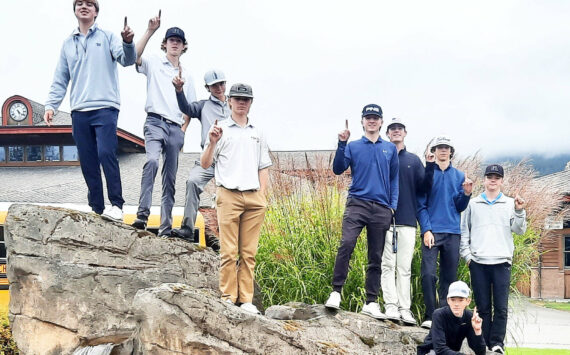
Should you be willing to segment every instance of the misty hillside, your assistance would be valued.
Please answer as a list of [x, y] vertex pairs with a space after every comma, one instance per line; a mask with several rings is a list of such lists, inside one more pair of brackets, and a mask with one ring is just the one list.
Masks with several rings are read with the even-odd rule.
[[504, 155], [486, 159], [484, 163], [497, 163], [510, 162], [517, 163], [524, 159], [529, 159], [535, 170], [537, 170], [540, 176], [546, 175], [564, 170], [565, 166], [570, 160], [570, 154], [561, 154], [553, 156], [548, 156], [537, 154], [531, 154], [529, 155]]

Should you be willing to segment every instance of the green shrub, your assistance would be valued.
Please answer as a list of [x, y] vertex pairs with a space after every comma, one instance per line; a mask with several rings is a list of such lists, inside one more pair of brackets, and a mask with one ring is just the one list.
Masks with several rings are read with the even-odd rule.
[[3, 309], [0, 313], [0, 355], [6, 355], [19, 354], [19, 351], [13, 338], [11, 332], [8, 317], [7, 311]]
[[[332, 289], [332, 275], [335, 259], [341, 236], [341, 228], [347, 187], [349, 180], [345, 174], [337, 178], [327, 169], [318, 168], [305, 171], [297, 176], [289, 176], [275, 172], [271, 175], [273, 189], [264, 225], [262, 229], [257, 257], [256, 279], [262, 291], [264, 307], [294, 301], [312, 304], [325, 302]], [[367, 263], [366, 236], [364, 231], [359, 239], [350, 262], [350, 270], [343, 290], [341, 307], [346, 310], [357, 312], [361, 309], [365, 296], [365, 279]], [[520, 282], [528, 283], [530, 276], [530, 266], [537, 256], [539, 233], [530, 227], [524, 235], [514, 235], [515, 251], [511, 282], [512, 291], [516, 292], [515, 285]], [[412, 305], [411, 310], [418, 319], [423, 318], [424, 306], [420, 275], [421, 257], [419, 230], [412, 265]], [[469, 283], [469, 271], [462, 259], [458, 269], [458, 278]]]

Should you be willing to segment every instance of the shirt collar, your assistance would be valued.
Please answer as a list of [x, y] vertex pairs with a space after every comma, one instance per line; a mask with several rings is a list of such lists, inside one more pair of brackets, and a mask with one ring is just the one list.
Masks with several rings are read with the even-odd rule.
[[224, 102], [220, 100], [213, 95], [210, 95], [210, 100], [214, 102], [218, 103], [223, 106], [226, 105], [227, 105], [228, 100], [226, 98], [226, 101]]
[[503, 195], [501, 191], [496, 198], [494, 200], [490, 201], [488, 199], [484, 191], [481, 195], [482, 198], [487, 204], [492, 205], [497, 202]]
[[362, 136], [361, 141], [365, 142], [363, 143], [368, 143], [372, 144], [377, 143], [382, 143], [383, 139], [379, 136], [377, 141], [375, 142], [373, 142], [366, 137], [367, 136]]
[[[231, 115], [229, 118], [229, 126], [234, 126], [234, 125], [241, 128], [241, 126], [235, 122], [235, 121]], [[248, 121], [245, 127], [254, 127], [252, 123], [251, 124], [251, 120], [248, 116]]]
[[[87, 35], [88, 35], [93, 32], [97, 29], [98, 29], [98, 27], [97, 23], [94, 23], [89, 29]], [[79, 29], [79, 27], [76, 27], [73, 32], [72, 35], [80, 35], [81, 33]]]

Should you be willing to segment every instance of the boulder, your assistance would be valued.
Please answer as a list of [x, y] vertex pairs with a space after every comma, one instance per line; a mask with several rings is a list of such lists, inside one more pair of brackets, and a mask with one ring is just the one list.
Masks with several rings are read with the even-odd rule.
[[417, 344], [423, 340], [428, 331], [415, 327], [405, 327], [389, 321], [380, 321], [356, 313], [327, 310], [324, 306], [293, 303], [267, 308], [265, 315], [254, 315], [243, 311], [237, 306], [221, 301], [218, 289], [219, 257], [212, 251], [182, 240], [161, 238], [121, 223], [108, 222], [94, 214], [59, 208], [14, 204], [9, 211], [6, 222], [7, 269], [11, 295], [9, 315], [14, 339], [23, 354], [104, 354], [119, 355], [142, 354], [372, 354], [415, 354]]

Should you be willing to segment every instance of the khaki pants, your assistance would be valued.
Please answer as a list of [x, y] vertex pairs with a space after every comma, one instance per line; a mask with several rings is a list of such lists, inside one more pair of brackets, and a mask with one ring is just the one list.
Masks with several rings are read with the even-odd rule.
[[250, 191], [242, 192], [235, 190], [229, 190], [218, 186], [216, 194], [217, 213], [220, 235], [220, 256], [221, 260], [219, 286], [222, 294], [222, 299], [229, 299], [234, 303], [239, 302], [243, 303], [252, 302], [254, 286], [253, 282], [255, 261], [261, 227], [264, 219], [267, 203], [265, 196], [260, 191]]

